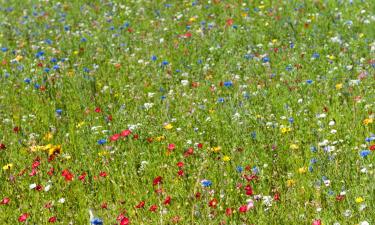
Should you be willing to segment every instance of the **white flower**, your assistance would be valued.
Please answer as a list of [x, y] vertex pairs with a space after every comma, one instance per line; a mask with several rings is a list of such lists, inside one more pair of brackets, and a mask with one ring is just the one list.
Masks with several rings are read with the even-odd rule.
[[61, 198], [57, 201], [62, 204], [65, 202], [65, 198]]
[[184, 86], [187, 86], [189, 83], [189, 81], [187, 80], [181, 80], [181, 84]]
[[329, 126], [334, 126], [335, 125], [335, 121], [331, 120], [329, 123]]
[[29, 187], [30, 189], [34, 189], [37, 185], [34, 183], [32, 184], [30, 184]]
[[370, 224], [366, 221], [363, 221], [358, 224], [360, 225], [368, 225]]
[[44, 189], [45, 192], [48, 192], [50, 190], [51, 186], [49, 183]]
[[144, 103], [144, 106], [146, 110], [148, 110], [155, 104], [153, 103]]

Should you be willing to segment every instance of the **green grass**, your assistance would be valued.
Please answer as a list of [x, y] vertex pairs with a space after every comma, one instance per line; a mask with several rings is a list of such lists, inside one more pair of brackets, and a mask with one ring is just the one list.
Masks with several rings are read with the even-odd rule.
[[[106, 224], [120, 224], [119, 214], [128, 218], [131, 224], [285, 224], [332, 224], [375, 224], [375, 197], [374, 167], [375, 129], [374, 122], [375, 78], [374, 67], [375, 38], [374, 20], [375, 4], [371, 1], [227, 1], [127, 1], [121, 4], [114, 1], [29, 1], [1, 1], [0, 8], [0, 113], [0, 164], [3, 168], [0, 172], [0, 224], [17, 224], [22, 214], [27, 213], [26, 224], [49, 224], [50, 217], [56, 217], [56, 224], [89, 224], [89, 209]], [[126, 129], [132, 130], [130, 135], [111, 142], [110, 138]], [[48, 144], [61, 145], [61, 151], [49, 156]], [[250, 201], [254, 201], [254, 207], [243, 213], [239, 209]], [[210, 187], [202, 187], [201, 181], [206, 179], [213, 183]], [[62, 176], [65, 169], [74, 176], [71, 180]], [[162, 183], [152, 185], [157, 176], [162, 176]], [[251, 186], [253, 193], [247, 196], [245, 188]], [[31, 184], [39, 185], [40, 190], [30, 189]], [[168, 195], [171, 199], [170, 204], [163, 204]], [[142, 201], [146, 202], [143, 208], [135, 207]], [[174, 150], [168, 150], [169, 143], [175, 145]], [[177, 162], [183, 162], [183, 168], [177, 167]], [[158, 206], [154, 212], [150, 211], [152, 205]], [[257, 179], [245, 180], [254, 174]], [[86, 173], [84, 181], [78, 176]], [[215, 198], [218, 204], [210, 206]], [[225, 213], [231, 208], [232, 214]]]

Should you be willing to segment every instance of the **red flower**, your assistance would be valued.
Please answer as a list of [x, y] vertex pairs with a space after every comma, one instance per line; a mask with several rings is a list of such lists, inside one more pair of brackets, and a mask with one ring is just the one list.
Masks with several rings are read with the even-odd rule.
[[50, 202], [47, 203], [43, 206], [48, 209], [50, 209], [52, 207], [52, 203]]
[[337, 195], [336, 198], [337, 201], [342, 201], [345, 197], [345, 195]]
[[32, 165], [32, 169], [38, 168], [37, 167], [40, 165], [40, 161], [34, 161]]
[[143, 201], [139, 202], [139, 204], [135, 207], [138, 208], [143, 208], [145, 204], [145, 201]]
[[69, 170], [66, 169], [62, 171], [62, 176], [65, 177], [65, 181], [72, 181], [74, 176]]
[[199, 193], [198, 191], [195, 195], [196, 200], [197, 199], [200, 199], [201, 195], [200, 191]]
[[162, 183], [162, 178], [163, 177], [159, 176], [157, 177], [153, 180], [153, 184], [154, 186]]
[[107, 175], [107, 173], [105, 171], [101, 171], [99, 175], [101, 177], [106, 177]]
[[52, 166], [49, 171], [46, 173], [50, 176], [52, 176], [54, 172], [54, 168]]
[[372, 151], [374, 151], [375, 149], [375, 145], [373, 145], [368, 148]]
[[196, 146], [200, 149], [204, 146], [202, 145], [204, 144], [200, 143]]
[[29, 176], [35, 176], [37, 174], [37, 170], [33, 168], [31, 172], [30, 171]]
[[6, 149], [6, 148], [5, 144], [1, 143], [0, 144], [0, 150]]
[[104, 202], [101, 204], [101, 208], [104, 209], [108, 209], [108, 206], [106, 202]]
[[37, 185], [35, 188], [35, 190], [40, 191], [44, 188], [43, 187], [42, 185]]
[[127, 137], [128, 136], [132, 133], [131, 130], [126, 129], [128, 130], [123, 130], [120, 134], [121, 137]]
[[279, 201], [280, 199], [280, 194], [279, 193], [275, 193], [274, 195], [274, 199], [275, 201]]
[[88, 173], [84, 172], [79, 176], [79, 180], [84, 181], [87, 174]]
[[100, 113], [101, 112], [101, 108], [100, 107], [96, 107], [95, 112]]
[[177, 165], [180, 169], [181, 168], [184, 166], [184, 163], [180, 161], [180, 162], [177, 163]]
[[183, 170], [179, 170], [178, 172], [178, 176], [183, 176], [184, 175], [184, 171]]
[[171, 201], [171, 197], [169, 196], [167, 196], [163, 203], [165, 205], [169, 205]]
[[25, 213], [23, 213], [20, 217], [19, 215], [18, 221], [21, 222], [25, 222], [29, 216], [29, 214]]
[[227, 208], [226, 210], [226, 214], [227, 216], [231, 216], [233, 212], [232, 208]]
[[242, 205], [241, 207], [240, 205], [239, 212], [242, 213], [246, 213], [247, 211], [247, 205]]
[[168, 145], [168, 150], [171, 151], [175, 149], [175, 144], [172, 143]]
[[48, 221], [50, 223], [55, 223], [57, 219], [57, 217], [55, 216], [51, 217], [50, 217]]
[[246, 195], [251, 195], [249, 196], [253, 195], [253, 191], [250, 185], [248, 185], [244, 188], [246, 191]]
[[112, 115], [108, 115], [107, 118], [108, 121], [112, 121], [113, 119]]
[[151, 207], [150, 205], [149, 211], [154, 212], [157, 210], [157, 205], [152, 205]]
[[10, 202], [10, 198], [6, 197], [5, 198], [4, 197], [0, 203], [2, 205], [6, 205]]
[[186, 150], [184, 154], [184, 157], [187, 157], [193, 154], [194, 153], [194, 149], [192, 148], [190, 148]]
[[17, 133], [20, 131], [20, 127], [17, 126], [13, 128], [13, 130], [16, 134]]
[[126, 217], [125, 217], [121, 220], [120, 225], [129, 225], [130, 224], [130, 220]]
[[215, 198], [209, 201], [209, 207], [213, 208], [217, 208], [216, 207], [218, 203], [218, 202]]
[[115, 134], [110, 137], [110, 141], [116, 141], [120, 138], [120, 134]]
[[227, 26], [231, 26], [233, 23], [233, 19], [228, 19], [227, 18], [226, 23]]

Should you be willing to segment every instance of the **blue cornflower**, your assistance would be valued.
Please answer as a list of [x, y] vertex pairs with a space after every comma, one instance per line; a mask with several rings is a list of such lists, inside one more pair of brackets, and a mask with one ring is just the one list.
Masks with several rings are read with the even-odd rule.
[[64, 26], [64, 30], [67, 31], [71, 30], [70, 29], [70, 27], [71, 26], [68, 25]]
[[311, 165], [312, 164], [313, 164], [317, 163], [317, 159], [313, 158], [310, 160]]
[[59, 65], [58, 66], [57, 64], [53, 66], [54, 71], [55, 70], [58, 70], [60, 68]]
[[83, 37], [82, 39], [81, 37], [81, 42], [86, 42], [87, 40], [87, 39]]
[[364, 158], [368, 156], [371, 152], [370, 150], [363, 150], [360, 152], [360, 156]]
[[166, 60], [165, 59], [162, 63], [163, 66], [165, 66], [169, 64], [170, 63]]
[[1, 51], [4, 52], [8, 51], [8, 48], [4, 47], [3, 48], [2, 46]]
[[102, 145], [106, 143], [107, 142], [106, 139], [100, 139], [100, 141], [99, 139], [97, 143], [100, 145]]
[[151, 58], [152, 61], [156, 61], [157, 59], [157, 58], [154, 54]]
[[262, 60], [263, 63], [266, 63], [270, 61], [269, 57], [263, 57]]
[[34, 88], [37, 89], [41, 88], [40, 87], [40, 85], [38, 84], [34, 84]]
[[317, 152], [317, 148], [315, 146], [311, 146], [310, 148], [311, 152]]
[[53, 58], [49, 61], [52, 63], [56, 63], [58, 60], [55, 58]]
[[305, 81], [307, 82], [305, 83], [309, 84], [313, 83], [313, 80], [309, 80], [311, 79]]
[[321, 58], [319, 57], [321, 56], [317, 53], [315, 53], [311, 56], [315, 59]]
[[293, 69], [292, 65], [288, 64], [290, 65], [286, 66], [286, 70], [288, 71], [292, 71]]
[[233, 86], [233, 85], [232, 81], [225, 81], [224, 84], [225, 87], [229, 87]]
[[40, 51], [38, 52], [37, 52], [36, 56], [35, 54], [36, 58], [38, 58], [44, 55], [44, 51]]
[[259, 172], [259, 170], [257, 166], [254, 166], [252, 169], [252, 171], [254, 174], [258, 174]]
[[223, 99], [222, 97], [218, 99], [219, 104], [220, 103], [223, 103], [224, 101], [224, 97]]
[[243, 171], [243, 167], [241, 166], [237, 166], [236, 169], [237, 172], [241, 173]]
[[251, 135], [252, 139], [256, 139], [256, 132], [254, 131], [250, 133], [252, 134]]
[[24, 81], [25, 83], [30, 84], [31, 80], [30, 78], [25, 78]]
[[198, 60], [197, 61], [198, 64], [202, 64], [204, 62], [200, 59]]
[[202, 188], [203, 187], [210, 187], [212, 184], [213, 183], [209, 180], [205, 180], [207, 179], [201, 181]]
[[50, 70], [50, 68], [45, 68], [44, 71], [48, 73]]
[[63, 111], [62, 109], [57, 109], [56, 112], [57, 115], [61, 115]]
[[294, 123], [294, 119], [295, 118], [291, 117], [288, 119], [289, 123], [292, 123], [290, 124]]
[[98, 218], [95, 218], [91, 220], [90, 223], [94, 225], [103, 225], [103, 221], [102, 220]]

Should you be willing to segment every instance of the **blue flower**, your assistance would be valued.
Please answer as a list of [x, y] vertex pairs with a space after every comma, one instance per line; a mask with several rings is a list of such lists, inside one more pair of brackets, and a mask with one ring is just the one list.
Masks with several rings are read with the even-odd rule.
[[25, 83], [30, 84], [31, 80], [30, 78], [25, 78], [24, 81]]
[[45, 68], [44, 71], [48, 73], [50, 70], [50, 68]]
[[291, 117], [288, 119], [289, 123], [292, 123], [290, 124], [294, 123], [294, 118]]
[[103, 225], [103, 221], [102, 220], [98, 218], [95, 218], [91, 220], [90, 223], [94, 225]]
[[56, 114], [61, 115], [63, 111], [62, 109], [57, 109], [56, 112]]
[[271, 60], [267, 57], [263, 57], [262, 60], [263, 63], [266, 63], [270, 61]]
[[360, 152], [360, 156], [364, 158], [368, 156], [371, 152], [370, 150], [363, 150]]
[[228, 81], [224, 82], [224, 84], [225, 87], [229, 87], [233, 86], [233, 85], [232, 81]]
[[165, 66], [169, 64], [170, 63], [166, 60], [165, 59], [162, 63], [163, 66]]
[[317, 148], [315, 146], [311, 146], [310, 148], [311, 152], [317, 152]]
[[236, 169], [237, 172], [241, 173], [243, 171], [243, 167], [241, 166], [237, 166]]
[[307, 82], [305, 83], [309, 84], [313, 83], [313, 80], [309, 80], [311, 79], [305, 81]]
[[254, 166], [252, 169], [252, 171], [254, 174], [258, 174], [259, 172], [259, 170], [257, 166]]
[[157, 59], [157, 58], [154, 54], [151, 58], [152, 61], [156, 61]]
[[106, 139], [100, 139], [100, 141], [99, 139], [97, 143], [100, 145], [102, 145], [106, 143], [107, 142]]
[[207, 179], [201, 181], [202, 188], [203, 187], [210, 187], [212, 184], [213, 183], [209, 180], [205, 180]]
[[250, 133], [252, 134], [251, 135], [252, 139], [256, 139], [256, 132], [254, 131]]
[[53, 66], [54, 71], [55, 70], [58, 70], [60, 68], [59, 65], [58, 66], [57, 64]]
[[55, 58], [53, 58], [49, 61], [52, 63], [56, 63], [58, 60]]
[[1, 51], [4, 52], [8, 51], [8, 48], [4, 47], [3, 48], [2, 46]]
[[223, 99], [222, 97], [218, 99], [219, 104], [220, 103], [223, 103], [224, 101], [224, 97]]
[[317, 53], [315, 53], [311, 56], [315, 59], [317, 59], [321, 56]]

